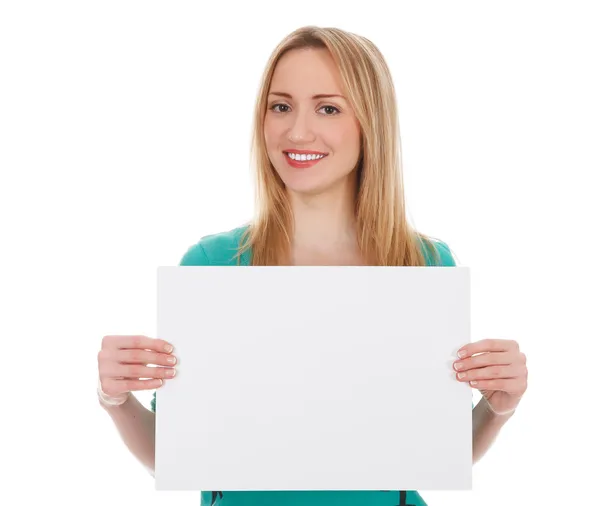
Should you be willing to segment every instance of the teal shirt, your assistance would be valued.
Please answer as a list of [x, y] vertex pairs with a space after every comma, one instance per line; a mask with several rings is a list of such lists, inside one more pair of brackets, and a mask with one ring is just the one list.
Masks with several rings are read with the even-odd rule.
[[[428, 506], [417, 491], [216, 491], [202, 491], [201, 496], [201, 506], [348, 506]], [[229, 231], [205, 236], [187, 250], [180, 262], [180, 266], [199, 266], [206, 265], [233, 266], [237, 265], [237, 250], [242, 234], [246, 227], [240, 227]], [[423, 249], [428, 266], [456, 266], [453, 257], [447, 244], [436, 240], [435, 245], [440, 255], [440, 263], [436, 262], [437, 258], [432, 257], [428, 249]], [[240, 265], [250, 265], [250, 250], [241, 255]], [[150, 403], [152, 411], [156, 412], [156, 391]]]

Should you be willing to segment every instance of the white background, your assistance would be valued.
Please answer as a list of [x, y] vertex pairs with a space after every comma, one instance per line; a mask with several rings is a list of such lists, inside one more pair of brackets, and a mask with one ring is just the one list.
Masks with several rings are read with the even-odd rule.
[[[236, 227], [251, 217], [252, 195], [248, 153], [252, 108], [262, 68], [271, 50], [285, 34], [304, 24], [332, 25], [366, 35], [380, 47], [391, 67], [398, 92], [406, 194], [412, 223], [421, 231], [448, 242], [460, 264], [472, 267], [472, 337], [517, 339], [529, 359], [530, 387], [518, 410], [487, 455], [474, 467], [474, 492], [422, 492], [430, 506], [559, 504], [589, 504], [598, 475], [597, 382], [599, 282], [598, 197], [600, 113], [598, 64], [600, 41], [595, 2], [402, 2], [228, 2], [207, 8], [200, 2], [60, 1], [3, 1], [0, 8], [0, 167], [2, 363], [0, 504], [42, 504], [56, 498], [61, 504], [112, 505], [198, 505], [200, 493], [156, 493], [150, 476], [127, 451], [110, 420], [96, 403], [97, 353], [104, 334], [155, 334], [156, 266], [177, 264], [186, 249], [203, 235]], [[149, 405], [150, 391], [139, 397]]]

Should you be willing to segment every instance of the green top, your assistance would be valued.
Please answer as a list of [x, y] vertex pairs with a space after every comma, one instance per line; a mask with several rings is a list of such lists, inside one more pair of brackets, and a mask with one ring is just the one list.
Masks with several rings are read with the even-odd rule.
[[[427, 506], [418, 492], [414, 491], [224, 491], [202, 491], [201, 496], [201, 506], [338, 506]], [[203, 237], [186, 251], [180, 262], [180, 266], [197, 266], [208, 265], [231, 266], [237, 265], [237, 249], [246, 226]], [[453, 257], [447, 244], [441, 241], [434, 241], [441, 263], [436, 263], [437, 257], [433, 258], [427, 248], [423, 248], [428, 266], [456, 266]], [[239, 265], [250, 265], [250, 251], [246, 251], [241, 257]], [[151, 401], [151, 411], [156, 412], [156, 391]]]

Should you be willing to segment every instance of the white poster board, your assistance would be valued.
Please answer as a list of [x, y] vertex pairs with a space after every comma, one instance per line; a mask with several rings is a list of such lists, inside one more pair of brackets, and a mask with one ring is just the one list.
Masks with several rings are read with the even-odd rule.
[[174, 344], [178, 374], [157, 391], [155, 487], [159, 490], [453, 490], [471, 488], [472, 460], [471, 386], [457, 381], [451, 365], [459, 348], [470, 341], [470, 272], [468, 267], [253, 267], [171, 266], [158, 268], [158, 337]]

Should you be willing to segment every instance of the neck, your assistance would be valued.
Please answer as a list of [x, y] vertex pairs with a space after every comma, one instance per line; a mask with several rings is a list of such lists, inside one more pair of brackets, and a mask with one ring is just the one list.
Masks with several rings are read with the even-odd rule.
[[353, 190], [347, 185], [340, 185], [340, 187], [327, 193], [311, 195], [301, 194], [290, 192], [290, 198], [294, 219], [293, 245], [295, 249], [318, 251], [325, 251], [345, 247], [356, 247], [356, 229], [355, 202]]

